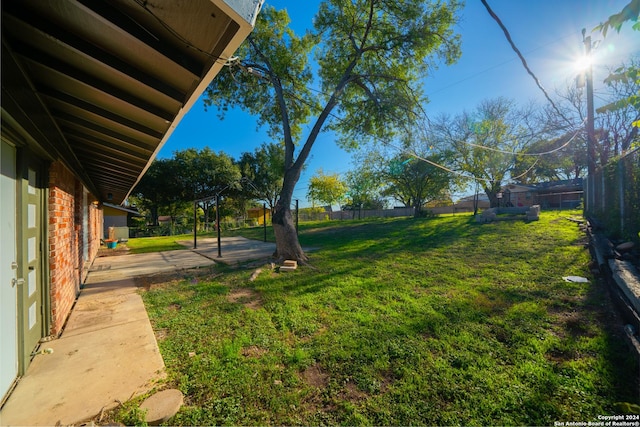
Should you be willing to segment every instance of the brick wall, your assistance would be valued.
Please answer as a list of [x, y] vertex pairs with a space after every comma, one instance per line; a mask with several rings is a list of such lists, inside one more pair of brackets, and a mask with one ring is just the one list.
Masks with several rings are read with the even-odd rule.
[[[87, 274], [89, 266], [96, 255], [100, 244], [100, 234], [102, 219], [102, 208], [93, 202], [97, 199], [88, 193], [85, 201], [89, 207], [85, 208], [83, 184], [60, 162], [54, 162], [51, 166], [49, 172], [49, 204], [48, 208], [49, 224], [49, 260], [50, 266], [51, 334], [56, 336], [60, 333]], [[84, 236], [87, 232], [88, 249], [86, 262], [84, 258]], [[86, 209], [88, 219], [86, 231], [83, 227], [83, 217]]]

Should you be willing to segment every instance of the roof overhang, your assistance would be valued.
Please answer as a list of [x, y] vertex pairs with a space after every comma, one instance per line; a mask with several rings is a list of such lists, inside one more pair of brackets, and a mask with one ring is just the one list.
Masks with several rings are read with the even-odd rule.
[[2, 131], [15, 135], [17, 140], [45, 158], [61, 161], [78, 176], [92, 193], [102, 201], [123, 202], [140, 179], [182, 118], [252, 30], [263, 0], [2, 0]]

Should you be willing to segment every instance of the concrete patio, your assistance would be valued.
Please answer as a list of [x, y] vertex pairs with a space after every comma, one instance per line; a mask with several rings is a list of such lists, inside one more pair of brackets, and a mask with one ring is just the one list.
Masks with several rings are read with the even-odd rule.
[[42, 344], [33, 361], [0, 412], [0, 425], [68, 425], [81, 423], [122, 402], [149, 391], [165, 377], [164, 366], [152, 328], [134, 278], [165, 272], [170, 272], [214, 265], [214, 259], [230, 263], [269, 258], [276, 245], [240, 238], [224, 238], [223, 258], [217, 259], [217, 240], [204, 239], [198, 243], [199, 251], [183, 250], [143, 254], [100, 257], [94, 261], [85, 284], [60, 337]]

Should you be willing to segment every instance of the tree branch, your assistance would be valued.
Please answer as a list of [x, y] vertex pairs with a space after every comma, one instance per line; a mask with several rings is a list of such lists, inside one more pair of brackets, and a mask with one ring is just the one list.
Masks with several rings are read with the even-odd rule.
[[276, 94], [276, 99], [281, 113], [283, 128], [283, 133], [285, 145], [285, 170], [293, 163], [294, 145], [292, 138], [290, 122], [289, 116], [284, 96], [284, 91], [280, 80], [274, 71], [268, 57], [262, 53], [262, 52], [251, 37], [248, 38], [250, 44], [256, 53], [267, 67], [266, 76], [270, 82]]

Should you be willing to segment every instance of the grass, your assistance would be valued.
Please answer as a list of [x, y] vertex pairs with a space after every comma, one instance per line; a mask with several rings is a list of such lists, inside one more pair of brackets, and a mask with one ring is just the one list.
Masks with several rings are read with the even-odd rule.
[[[340, 425], [551, 425], [556, 421], [597, 421], [597, 416], [613, 413], [616, 401], [636, 401], [638, 369], [626, 348], [605, 289], [589, 273], [590, 258], [577, 225], [562, 218], [568, 213], [543, 212], [539, 222], [515, 221], [477, 225], [470, 216], [449, 216], [432, 219], [398, 219], [300, 224], [302, 245], [320, 248], [310, 254], [310, 265], [282, 275], [265, 268], [255, 281], [248, 281], [255, 268], [216, 267], [207, 275], [194, 275], [154, 286], [143, 295], [167, 367], [169, 385], [179, 388], [186, 395], [186, 403], [170, 424], [181, 425]], [[589, 277], [592, 283], [567, 283], [561, 278], [570, 275]]]
[[[140, 253], [157, 252], [186, 249], [186, 247], [176, 242], [181, 241], [193, 241], [193, 234], [183, 234], [180, 235], [133, 238], [127, 241], [126, 246], [132, 254]], [[221, 236], [226, 237], [241, 236], [251, 239], [264, 241], [264, 230], [261, 226], [253, 228], [234, 229], [221, 231]], [[200, 232], [197, 236], [197, 239], [206, 238], [213, 238], [217, 237], [217, 232], [210, 232], [204, 233]], [[276, 242], [272, 228], [268, 226], [267, 235], [267, 240], [271, 242]]]
[[186, 234], [184, 235], [165, 236], [153, 237], [145, 237], [129, 239], [126, 244], [132, 254], [143, 253], [167, 251], [184, 249], [186, 247], [176, 242], [180, 240], [193, 240], [193, 234]]

